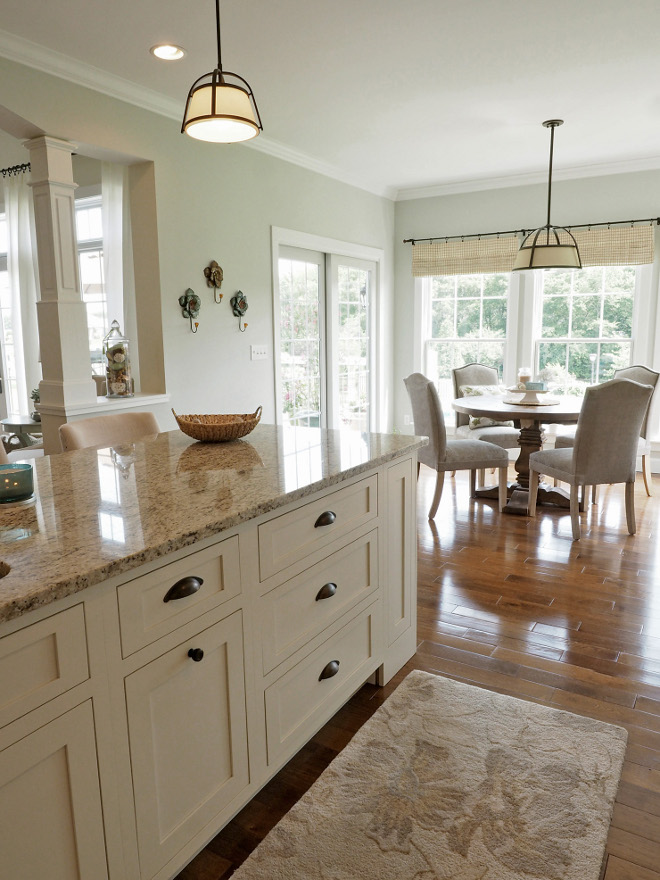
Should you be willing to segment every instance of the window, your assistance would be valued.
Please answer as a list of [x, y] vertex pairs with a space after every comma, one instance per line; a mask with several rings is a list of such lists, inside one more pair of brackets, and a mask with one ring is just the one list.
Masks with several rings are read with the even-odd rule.
[[496, 368], [502, 380], [506, 346], [509, 281], [509, 273], [492, 274], [437, 276], [424, 278], [422, 284], [423, 303], [422, 310], [422, 372], [435, 382], [441, 400], [445, 406], [454, 398], [451, 369], [472, 362], [479, 362]]
[[374, 401], [377, 396], [377, 384], [373, 367], [375, 352], [375, 306], [378, 271], [376, 262], [369, 260], [280, 244], [274, 273], [276, 280], [276, 350], [279, 354], [276, 364], [278, 413], [283, 424], [314, 427], [349, 428], [364, 432], [372, 430], [374, 423]]
[[324, 299], [324, 255], [312, 252], [298, 254], [292, 251], [288, 251], [280, 256], [278, 266], [279, 278], [280, 344], [279, 351], [281, 378], [282, 416], [287, 424], [318, 427], [321, 423], [323, 384], [324, 380], [321, 371], [321, 310]]
[[580, 270], [547, 270], [536, 273], [541, 306], [539, 328], [536, 344], [538, 374], [564, 393], [582, 393], [586, 386], [611, 379], [615, 370], [630, 365], [632, 356], [633, 314], [637, 274], [637, 268], [633, 266], [617, 267], [592, 267]]
[[2, 373], [3, 388], [0, 392], [0, 410], [2, 415], [6, 416], [8, 412], [15, 413], [20, 412], [17, 383], [16, 356], [14, 342], [12, 315], [12, 296], [9, 281], [7, 258], [8, 250], [8, 244], [6, 216], [3, 212], [0, 216], [0, 321], [1, 335]]
[[336, 364], [331, 362], [329, 372], [336, 379], [330, 384], [332, 427], [347, 427], [364, 432], [369, 431], [371, 422], [370, 411], [373, 397], [371, 360], [372, 356], [372, 288], [375, 271], [374, 264], [333, 256], [328, 257], [332, 291], [330, 308], [328, 312], [331, 359], [336, 359]]
[[109, 327], [103, 260], [103, 238], [101, 196], [94, 196], [77, 200], [75, 205], [81, 294], [86, 307], [90, 352], [93, 372], [103, 376], [104, 368], [102, 353], [103, 339]]

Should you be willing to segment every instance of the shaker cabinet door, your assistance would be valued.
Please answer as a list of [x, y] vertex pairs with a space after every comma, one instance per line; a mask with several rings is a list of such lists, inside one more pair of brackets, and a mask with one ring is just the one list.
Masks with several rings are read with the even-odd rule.
[[87, 701], [57, 718], [0, 752], [0, 876], [26, 880], [106, 880], [107, 869], [91, 701]]
[[249, 783], [247, 749], [243, 662], [242, 617], [240, 610], [129, 675], [125, 681], [141, 872], [143, 879], [151, 877], [216, 816], [229, 811], [231, 803]]

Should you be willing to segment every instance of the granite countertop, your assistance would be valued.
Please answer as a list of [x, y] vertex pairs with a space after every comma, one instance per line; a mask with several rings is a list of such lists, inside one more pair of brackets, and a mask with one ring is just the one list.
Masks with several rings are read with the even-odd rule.
[[0, 623], [225, 530], [424, 446], [427, 439], [401, 435], [361, 434], [357, 432], [259, 425], [247, 438], [229, 443], [201, 444], [176, 431], [112, 449], [85, 449], [34, 460], [35, 500], [27, 506], [0, 506]]

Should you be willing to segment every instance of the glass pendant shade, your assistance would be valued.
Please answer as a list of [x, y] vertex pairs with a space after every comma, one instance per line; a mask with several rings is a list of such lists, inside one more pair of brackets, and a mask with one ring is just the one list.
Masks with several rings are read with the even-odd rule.
[[573, 268], [578, 269], [582, 267], [580, 256], [574, 237], [568, 230], [560, 227], [543, 227], [528, 234], [525, 238], [518, 252], [514, 263], [513, 270], [556, 268]]
[[[193, 84], [188, 96], [181, 130], [194, 138], [204, 141], [222, 143], [233, 143], [248, 140], [258, 135], [261, 128], [256, 109], [251, 98], [251, 92], [241, 86], [227, 83], [224, 76], [217, 71], [203, 76]], [[209, 77], [210, 81], [202, 82]]]

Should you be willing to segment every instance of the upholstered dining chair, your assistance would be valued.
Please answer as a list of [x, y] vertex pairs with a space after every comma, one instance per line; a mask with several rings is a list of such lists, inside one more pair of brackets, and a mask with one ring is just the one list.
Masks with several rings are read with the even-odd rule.
[[[508, 449], [518, 447], [519, 429], [508, 425], [491, 425], [483, 427], [470, 428], [468, 415], [456, 412], [456, 437], [483, 440]], [[460, 398], [464, 396], [464, 388], [468, 386], [497, 386], [499, 382], [497, 369], [478, 363], [471, 363], [452, 370], [452, 375], [455, 398]]]
[[59, 429], [59, 436], [63, 452], [89, 447], [113, 446], [134, 441], [149, 435], [155, 435], [161, 431], [154, 415], [149, 412], [137, 412], [135, 413], [122, 413], [99, 416], [78, 420], [61, 425]]
[[507, 469], [509, 461], [507, 451], [499, 446], [479, 440], [465, 439], [447, 439], [445, 424], [441, 405], [434, 383], [421, 373], [412, 373], [404, 381], [412, 406], [415, 434], [429, 437], [429, 444], [418, 451], [418, 467], [422, 463], [436, 470], [437, 475], [434, 495], [428, 515], [428, 519], [433, 519], [439, 506], [444, 482], [444, 476], [447, 471], [470, 470], [470, 492], [473, 497], [476, 489], [476, 472], [483, 468], [499, 468], [499, 488], [498, 499], [500, 511], [507, 503]]
[[570, 484], [570, 514], [574, 541], [580, 539], [579, 504], [578, 494], [580, 486], [620, 483], [625, 483], [625, 502], [627, 523], [629, 534], [635, 534], [634, 491], [638, 440], [654, 388], [626, 379], [613, 379], [605, 383], [587, 388], [578, 421], [573, 447], [539, 451], [531, 454], [528, 461], [530, 470], [528, 514], [535, 517], [539, 473]]
[[[651, 451], [651, 445], [647, 435], [649, 415], [651, 411], [658, 386], [658, 380], [660, 373], [642, 365], [632, 365], [632, 366], [620, 369], [614, 372], [614, 379], [628, 379], [644, 385], [650, 385], [654, 390], [641, 429], [636, 456], [641, 456], [642, 474], [646, 492], [649, 498], [652, 494], [651, 487], [652, 486], [650, 465]], [[554, 448], [570, 448], [574, 445], [575, 429], [557, 434]], [[595, 501], [595, 488], [593, 486], [592, 501]]]

